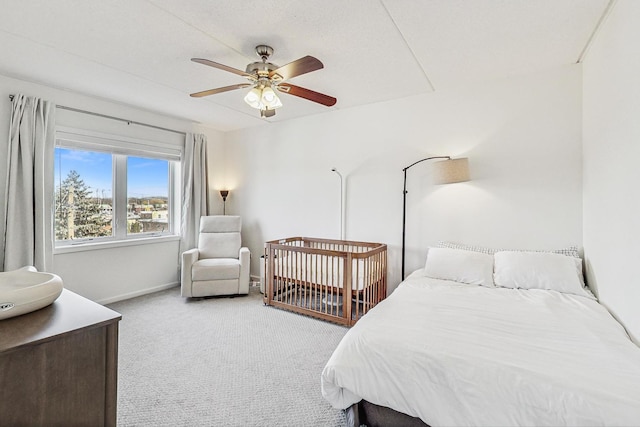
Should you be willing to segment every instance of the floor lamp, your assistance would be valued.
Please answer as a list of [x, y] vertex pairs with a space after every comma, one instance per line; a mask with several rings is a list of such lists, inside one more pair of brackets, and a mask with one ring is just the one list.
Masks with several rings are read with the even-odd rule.
[[226, 215], [226, 200], [229, 193], [229, 191], [227, 190], [220, 190], [220, 194], [223, 200], [223, 215]]
[[343, 177], [341, 173], [337, 170], [338, 169], [334, 167], [330, 170], [335, 173], [339, 176], [340, 180], [340, 239], [344, 241], [344, 234], [345, 236], [344, 227], [344, 218], [343, 199], [344, 201], [343, 193], [344, 189], [343, 182]]
[[406, 206], [407, 184], [407, 170], [420, 163], [429, 160], [444, 159], [433, 164], [434, 184], [445, 184], [468, 181], [469, 179], [468, 158], [453, 159], [449, 156], [435, 156], [422, 159], [411, 164], [403, 169], [404, 175], [403, 200], [402, 233], [402, 280], [405, 280], [405, 241], [406, 219]]

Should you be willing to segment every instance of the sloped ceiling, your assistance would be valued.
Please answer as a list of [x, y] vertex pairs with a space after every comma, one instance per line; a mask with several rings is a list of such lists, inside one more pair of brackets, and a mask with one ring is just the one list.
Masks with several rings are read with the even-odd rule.
[[[611, 1], [605, 0], [196, 0], [3, 0], [0, 24], [0, 74], [107, 99], [200, 123], [224, 132], [314, 114], [457, 87], [577, 62]], [[259, 44], [268, 44], [276, 50], [269, 61], [282, 65], [309, 54], [324, 62], [324, 69], [291, 79], [291, 83], [336, 97], [337, 104], [330, 108], [289, 95], [280, 96], [284, 105], [273, 118], [260, 119], [258, 112], [243, 103], [244, 89], [198, 99], [189, 97], [189, 93], [244, 82], [242, 77], [189, 61], [193, 57], [205, 58], [240, 69], [258, 59], [253, 48]]]

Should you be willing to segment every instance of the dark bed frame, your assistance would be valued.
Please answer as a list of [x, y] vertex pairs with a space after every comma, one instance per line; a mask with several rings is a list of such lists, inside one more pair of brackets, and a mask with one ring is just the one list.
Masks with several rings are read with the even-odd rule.
[[419, 418], [407, 415], [389, 408], [373, 404], [365, 400], [361, 401], [345, 409], [348, 427], [358, 427], [362, 426], [375, 427], [389, 427], [393, 426], [412, 427], [430, 427]]

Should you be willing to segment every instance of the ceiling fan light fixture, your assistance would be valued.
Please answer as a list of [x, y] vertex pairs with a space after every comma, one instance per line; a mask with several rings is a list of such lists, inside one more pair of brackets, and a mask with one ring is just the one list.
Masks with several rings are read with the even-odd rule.
[[271, 117], [275, 115], [275, 110], [274, 110], [266, 108], [260, 110], [260, 117], [262, 118], [266, 118]]
[[262, 93], [261, 100], [264, 105], [270, 109], [274, 109], [278, 108], [282, 106], [282, 104], [279, 98], [270, 86], [263, 87]]
[[244, 98], [244, 100], [247, 104], [253, 108], [258, 109], [262, 109], [264, 105], [262, 103], [262, 90], [257, 87], [253, 87], [247, 94]]

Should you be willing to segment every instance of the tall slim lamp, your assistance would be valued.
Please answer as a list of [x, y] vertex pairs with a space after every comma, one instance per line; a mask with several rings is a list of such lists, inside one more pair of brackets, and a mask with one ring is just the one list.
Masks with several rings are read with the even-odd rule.
[[227, 190], [220, 190], [220, 194], [223, 200], [223, 215], [226, 215], [226, 199], [229, 193], [229, 191]]
[[428, 160], [444, 159], [433, 164], [434, 184], [445, 184], [468, 181], [469, 179], [468, 158], [453, 159], [449, 156], [435, 156], [422, 159], [411, 164], [403, 169], [404, 176], [403, 199], [402, 237], [402, 280], [405, 280], [405, 242], [406, 220], [406, 206], [407, 184], [407, 170], [418, 164]]
[[344, 218], [343, 199], [344, 201], [343, 193], [344, 189], [343, 182], [343, 177], [341, 173], [337, 170], [338, 169], [334, 167], [330, 170], [335, 173], [339, 176], [340, 180], [340, 240], [344, 240]]

